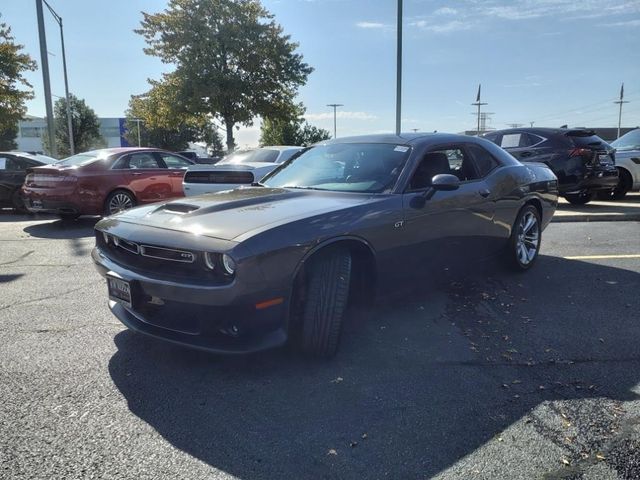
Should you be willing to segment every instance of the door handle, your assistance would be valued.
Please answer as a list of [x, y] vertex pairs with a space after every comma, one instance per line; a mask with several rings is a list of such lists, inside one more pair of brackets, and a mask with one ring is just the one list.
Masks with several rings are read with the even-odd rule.
[[132, 172], [132, 175], [137, 176], [139, 176], [143, 174], [140, 172]]
[[491, 194], [490, 190], [486, 189], [482, 189], [478, 192], [481, 197], [486, 198]]

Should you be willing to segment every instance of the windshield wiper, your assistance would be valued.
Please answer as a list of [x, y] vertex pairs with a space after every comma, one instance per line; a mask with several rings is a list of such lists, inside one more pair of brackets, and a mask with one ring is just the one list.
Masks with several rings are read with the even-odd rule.
[[254, 182], [250, 184], [252, 185], [250, 186], [255, 187], [266, 187], [265, 185], [259, 182]]
[[307, 186], [300, 186], [286, 185], [280, 188], [298, 189], [309, 190], [327, 191], [325, 189], [315, 187]]

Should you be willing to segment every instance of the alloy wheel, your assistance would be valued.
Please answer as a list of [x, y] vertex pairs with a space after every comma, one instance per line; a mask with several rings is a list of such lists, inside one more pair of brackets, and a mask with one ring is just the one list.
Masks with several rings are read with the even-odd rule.
[[118, 193], [112, 197], [109, 203], [109, 213], [114, 214], [124, 210], [132, 208], [134, 206], [133, 202], [131, 198], [128, 194], [124, 193]]
[[532, 212], [528, 211], [522, 217], [518, 229], [518, 236], [516, 244], [516, 252], [519, 262], [523, 265], [529, 265], [536, 257], [538, 252], [540, 241], [540, 230], [538, 221], [536, 215]]

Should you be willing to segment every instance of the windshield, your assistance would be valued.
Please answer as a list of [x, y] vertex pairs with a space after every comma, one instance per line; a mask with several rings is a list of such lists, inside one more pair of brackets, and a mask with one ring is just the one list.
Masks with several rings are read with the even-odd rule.
[[65, 166], [83, 166], [93, 162], [97, 160], [106, 158], [108, 156], [109, 152], [105, 150], [95, 150], [91, 151], [85, 152], [71, 156], [56, 162], [56, 165]]
[[631, 131], [627, 133], [611, 143], [611, 146], [615, 148], [619, 151], [632, 150], [640, 150], [640, 128]]
[[270, 149], [261, 148], [261, 149], [241, 151], [230, 154], [223, 159], [217, 164], [239, 164], [255, 162], [260, 162], [275, 163], [278, 157], [279, 151]]
[[350, 192], [377, 193], [391, 189], [404, 166], [410, 150], [409, 146], [389, 144], [332, 144], [312, 148], [299, 156], [282, 165], [263, 180], [264, 186]]

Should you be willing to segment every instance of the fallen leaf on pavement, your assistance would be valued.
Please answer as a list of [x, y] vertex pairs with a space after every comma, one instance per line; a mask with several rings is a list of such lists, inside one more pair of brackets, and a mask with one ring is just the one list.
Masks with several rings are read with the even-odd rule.
[[327, 453], [327, 455], [330, 455], [337, 456], [337, 451], [334, 449], [330, 449]]
[[337, 378], [331, 381], [331, 383], [339, 383], [343, 381], [344, 379], [341, 377], [337, 377]]

